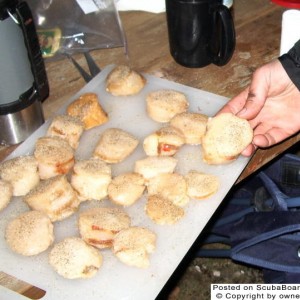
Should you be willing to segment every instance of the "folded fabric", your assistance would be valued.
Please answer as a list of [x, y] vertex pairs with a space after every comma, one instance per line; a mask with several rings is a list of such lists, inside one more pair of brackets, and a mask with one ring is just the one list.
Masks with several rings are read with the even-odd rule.
[[[300, 283], [300, 174], [300, 156], [286, 154], [278, 160], [253, 177], [241, 184], [229, 197], [215, 222], [208, 227], [203, 240], [201, 248], [196, 255], [202, 257], [227, 257], [237, 262], [258, 267], [263, 271], [265, 283]], [[224, 244], [223, 248], [206, 247], [214, 243]]]

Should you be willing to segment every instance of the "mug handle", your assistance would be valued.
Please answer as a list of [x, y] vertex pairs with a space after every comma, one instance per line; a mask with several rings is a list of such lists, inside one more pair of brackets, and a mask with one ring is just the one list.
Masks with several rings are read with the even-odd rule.
[[213, 62], [215, 65], [222, 66], [226, 64], [231, 58], [233, 54], [235, 49], [236, 39], [235, 33], [234, 22], [230, 10], [226, 6], [222, 5], [217, 5], [215, 8], [215, 18], [214, 23], [215, 29], [215, 34], [211, 35], [213, 36], [211, 46], [211, 50], [213, 54]]

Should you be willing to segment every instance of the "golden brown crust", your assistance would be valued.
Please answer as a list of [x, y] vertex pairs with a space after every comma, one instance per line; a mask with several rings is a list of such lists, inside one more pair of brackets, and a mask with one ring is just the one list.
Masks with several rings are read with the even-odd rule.
[[208, 120], [206, 132], [202, 139], [203, 161], [209, 164], [222, 164], [229, 163], [235, 160], [246, 147], [252, 142], [253, 136], [253, 131], [248, 121], [238, 117], [230, 113], [223, 113]]
[[117, 128], [109, 128], [103, 132], [94, 151], [94, 157], [99, 158], [108, 163], [118, 163], [124, 160], [135, 150], [138, 145], [139, 141], [134, 136], [127, 132], [121, 129]]
[[98, 250], [91, 246], [85, 243], [82, 239], [75, 237], [70, 237], [54, 245], [49, 255], [49, 262], [50, 264], [58, 274], [68, 279], [86, 278], [90, 278], [95, 276], [102, 264], [102, 256]]
[[149, 117], [155, 121], [164, 123], [168, 122], [176, 115], [183, 112], [186, 112], [189, 106], [189, 104], [185, 94], [174, 90], [159, 90], [157, 91], [151, 92], [147, 95], [146, 100], [147, 114], [148, 112]]
[[107, 114], [101, 106], [99, 102], [97, 94], [93, 93], [85, 93], [71, 103], [67, 108], [67, 114], [74, 117], [78, 117], [83, 123], [86, 130], [103, 124], [107, 122], [109, 118]]
[[145, 208], [145, 211], [151, 220], [160, 225], [164, 225], [166, 224], [171, 225], [177, 223], [184, 215], [184, 209], [176, 205], [171, 201], [158, 195], [149, 195]]
[[115, 96], [127, 96], [134, 95], [140, 92], [144, 87], [146, 83], [145, 77], [129, 67], [125, 65], [121, 65], [114, 68], [108, 75], [106, 81], [106, 90], [110, 93]]
[[7, 243], [13, 251], [22, 255], [29, 256], [35, 255], [40, 253], [44, 251], [53, 243], [54, 239], [53, 226], [48, 216], [42, 212], [36, 211], [30, 211], [23, 213], [14, 219], [9, 222], [6, 228], [5, 234], [5, 238]]

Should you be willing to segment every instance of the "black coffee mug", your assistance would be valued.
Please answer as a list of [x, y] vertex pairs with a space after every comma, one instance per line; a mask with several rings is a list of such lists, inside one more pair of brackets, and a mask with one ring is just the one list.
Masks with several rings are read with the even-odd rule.
[[225, 65], [231, 58], [235, 48], [235, 32], [233, 19], [230, 11], [227, 7], [223, 5], [221, 0], [166, 0], [166, 13], [168, 29], [170, 50], [171, 54], [176, 62], [184, 66], [194, 68], [207, 66], [212, 63], [219, 66]]

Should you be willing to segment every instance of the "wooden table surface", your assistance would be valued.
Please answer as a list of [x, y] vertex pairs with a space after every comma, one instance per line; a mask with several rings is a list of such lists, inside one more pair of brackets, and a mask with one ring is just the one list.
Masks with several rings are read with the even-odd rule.
[[[284, 8], [276, 5], [267, 0], [234, 0], [234, 14], [236, 33], [236, 50], [230, 62], [225, 66], [221, 67], [210, 65], [204, 68], [198, 68], [192, 69], [183, 67], [174, 62], [169, 52], [168, 37], [165, 13], [155, 14], [144, 12], [120, 12], [120, 16], [127, 39], [128, 47], [128, 55], [125, 55], [123, 48], [105, 49], [95, 50], [90, 53], [100, 68], [110, 64], [128, 64], [137, 71], [147, 73], [193, 87], [228, 97], [234, 96], [249, 84], [251, 75], [256, 68], [279, 56], [279, 51], [281, 28], [281, 19]], [[51, 117], [63, 103], [81, 89], [86, 84], [69, 60], [65, 59], [57, 62], [46, 61], [46, 67], [50, 88], [50, 96], [44, 103], [45, 118]], [[240, 181], [253, 173], [262, 166], [299, 141], [300, 133], [278, 145], [269, 149], [257, 151], [239, 178]], [[36, 299], [42, 296], [43, 292], [25, 283], [14, 279], [0, 272], [0, 283], [29, 297]], [[0, 149], [0, 160], [5, 158], [15, 147], [9, 147]], [[87, 69], [83, 55], [79, 54], [74, 56], [78, 63]]]

